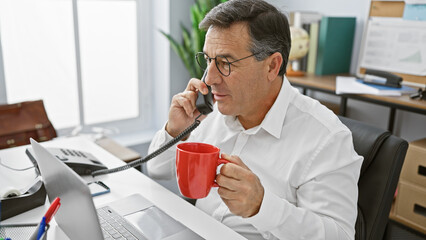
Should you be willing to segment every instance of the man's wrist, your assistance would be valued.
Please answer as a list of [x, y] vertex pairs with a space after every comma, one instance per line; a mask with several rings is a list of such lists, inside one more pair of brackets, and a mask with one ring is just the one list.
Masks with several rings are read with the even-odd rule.
[[262, 194], [261, 194], [262, 196], [260, 200], [260, 203], [258, 204], [256, 209], [254, 209], [253, 213], [249, 216], [247, 217], [252, 217], [258, 214], [260, 210], [263, 200], [264, 196], [264, 189], [262, 186]]
[[173, 138], [177, 136], [179, 134], [176, 134], [172, 131], [171, 131], [169, 127], [169, 123], [168, 121], [165, 125], [164, 131], [165, 130], [172, 138], [173, 136]]
[[[175, 138], [183, 131], [178, 132], [170, 131], [172, 130], [168, 129], [169, 122], [168, 124], [168, 121], [165, 125], [165, 128], [164, 129], [169, 136], [173, 138]], [[182, 141], [186, 141], [189, 137], [190, 134], [187, 135], [189, 136], [187, 136], [183, 139], [182, 140]]]

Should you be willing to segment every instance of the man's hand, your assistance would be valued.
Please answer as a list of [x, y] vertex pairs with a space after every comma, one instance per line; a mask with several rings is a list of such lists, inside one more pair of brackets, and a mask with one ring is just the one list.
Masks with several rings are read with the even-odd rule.
[[[186, 128], [193, 123], [195, 119], [200, 113], [195, 107], [195, 103], [198, 95], [197, 91], [201, 91], [205, 95], [208, 91], [207, 86], [201, 81], [197, 79], [192, 78], [189, 82], [184, 92], [176, 94], [173, 98], [171, 104], [169, 112], [169, 118], [166, 126], [166, 130], [172, 137], [176, 137], [179, 134]], [[199, 120], [203, 120], [202, 116]]]
[[222, 154], [221, 157], [232, 162], [226, 164], [221, 168], [220, 172], [215, 179], [219, 186], [218, 192], [221, 197], [232, 213], [244, 217], [250, 217], [256, 215], [259, 211], [264, 195], [264, 189], [258, 177], [243, 163], [239, 157], [235, 156], [230, 156], [226, 154]]

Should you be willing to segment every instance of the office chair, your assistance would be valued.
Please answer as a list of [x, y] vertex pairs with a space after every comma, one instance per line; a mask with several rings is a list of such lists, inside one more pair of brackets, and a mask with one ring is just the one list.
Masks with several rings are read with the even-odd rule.
[[359, 193], [358, 202], [358, 214], [355, 229], [356, 233], [355, 240], [378, 240], [383, 239], [394, 195], [397, 185], [400, 173], [408, 146], [407, 141], [393, 135], [389, 132], [367, 124], [354, 120], [339, 116], [340, 120], [352, 131], [354, 147], [358, 154], [364, 157], [358, 184]]

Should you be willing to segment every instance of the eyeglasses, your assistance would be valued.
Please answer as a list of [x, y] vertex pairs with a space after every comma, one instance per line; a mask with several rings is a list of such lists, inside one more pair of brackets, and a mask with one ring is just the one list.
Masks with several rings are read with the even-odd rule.
[[202, 52], [198, 52], [196, 55], [196, 59], [201, 69], [206, 70], [208, 66], [212, 61], [213, 60], [215, 60], [215, 64], [220, 73], [224, 76], [229, 76], [231, 72], [231, 64], [248, 58], [257, 55], [258, 53], [253, 54], [243, 58], [230, 62], [227, 57], [226, 57], [222, 55], [217, 55], [217, 56], [213, 58], [209, 57], [206, 53]]

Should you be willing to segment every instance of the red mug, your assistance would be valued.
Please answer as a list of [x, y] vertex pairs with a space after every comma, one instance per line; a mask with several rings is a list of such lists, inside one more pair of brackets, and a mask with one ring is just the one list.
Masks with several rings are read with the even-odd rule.
[[229, 161], [219, 157], [220, 149], [212, 145], [202, 143], [188, 142], [186, 143], [177, 144], [176, 161], [177, 181], [181, 194], [189, 198], [196, 199], [203, 198], [207, 196], [212, 186], [213, 187], [219, 187], [215, 181], [217, 167], [221, 164], [229, 163]]

